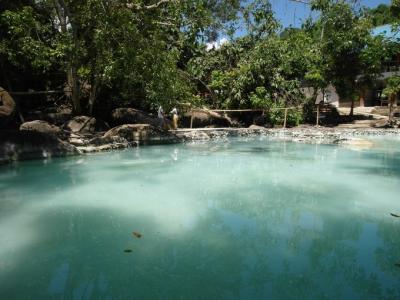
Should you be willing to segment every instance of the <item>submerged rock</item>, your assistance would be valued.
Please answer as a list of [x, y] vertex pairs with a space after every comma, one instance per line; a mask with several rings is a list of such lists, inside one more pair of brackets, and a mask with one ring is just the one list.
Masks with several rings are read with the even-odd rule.
[[131, 233], [136, 237], [139, 238], [143, 237], [142, 236], [142, 234], [138, 232], [135, 231]]
[[75, 147], [61, 140], [52, 134], [34, 131], [20, 130], [22, 131], [0, 131], [0, 164], [18, 160], [47, 158], [80, 154], [79, 150]]
[[338, 140], [337, 144], [341, 145], [352, 150], [363, 150], [372, 148], [374, 145], [374, 143], [372, 141], [363, 139], [355, 138], [351, 138], [353, 139], [344, 139]]
[[162, 130], [160, 128], [146, 124], [126, 124], [124, 125], [118, 126], [111, 129], [103, 135], [103, 139], [114, 138], [124, 138], [128, 142], [136, 142], [140, 144], [150, 145], [153, 144], [163, 144], [176, 143], [182, 140], [174, 134], [170, 132]]

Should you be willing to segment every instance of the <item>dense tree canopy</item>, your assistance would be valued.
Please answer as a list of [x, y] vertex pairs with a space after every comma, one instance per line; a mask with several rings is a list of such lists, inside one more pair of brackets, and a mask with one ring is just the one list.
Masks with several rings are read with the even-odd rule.
[[[334, 85], [341, 97], [353, 101], [361, 85], [380, 75], [382, 64], [400, 50], [398, 46], [380, 37], [371, 36], [370, 31], [375, 26], [388, 23], [396, 25], [399, 19], [399, 3], [394, 0], [391, 6], [380, 5], [375, 9], [356, 10], [349, 1], [311, 0], [311, 8], [319, 13], [319, 18], [306, 20], [300, 28], [281, 28], [268, 1], [172, 0], [14, 0], [0, 2], [0, 84], [10, 90], [45, 89], [65, 89], [76, 113], [96, 113], [96, 108], [103, 107], [130, 106], [150, 110], [161, 104], [169, 106], [185, 103], [202, 106], [229, 108], [254, 107], [266, 108], [303, 105], [307, 101], [300, 89], [305, 86], [313, 86], [315, 92], [322, 90], [330, 84]], [[207, 43], [216, 41], [222, 37], [228, 38], [228, 42], [213, 48], [207, 47]], [[246, 27], [248, 34], [236, 39], [234, 32], [239, 27]]]
[[399, 19], [400, 13], [400, 9], [394, 5], [390, 6], [388, 6], [384, 4], [379, 4], [376, 8], [367, 10], [367, 14], [368, 13], [372, 23], [374, 26], [378, 26], [387, 24], [391, 24], [395, 22]]

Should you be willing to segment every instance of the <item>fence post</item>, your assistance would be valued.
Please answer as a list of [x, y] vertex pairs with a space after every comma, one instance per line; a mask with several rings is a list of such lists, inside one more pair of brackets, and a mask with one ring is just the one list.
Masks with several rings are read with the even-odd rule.
[[319, 124], [319, 118], [320, 110], [320, 106], [321, 105], [317, 104], [317, 111], [316, 126], [320, 125]]
[[284, 115], [284, 123], [283, 128], [286, 128], [287, 118], [287, 114], [288, 108], [285, 108]]
[[193, 111], [191, 111], [191, 116], [190, 125], [191, 130], [193, 126]]

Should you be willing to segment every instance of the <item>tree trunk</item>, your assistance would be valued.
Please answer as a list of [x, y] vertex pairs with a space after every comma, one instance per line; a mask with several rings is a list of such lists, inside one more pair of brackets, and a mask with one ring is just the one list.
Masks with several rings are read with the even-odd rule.
[[391, 95], [389, 99], [389, 122], [391, 122], [393, 118], [393, 108], [396, 97], [396, 95]]
[[100, 81], [96, 76], [93, 81], [93, 84], [91, 88], [88, 104], [89, 106], [89, 116], [93, 116], [93, 111], [95, 102], [97, 95], [97, 93]]
[[[81, 114], [80, 93], [79, 81], [77, 73], [77, 69], [75, 61], [75, 54], [73, 50], [69, 57], [69, 64], [67, 70], [67, 83], [71, 97], [73, 106], [73, 110], [75, 114]], [[75, 25], [74, 26], [73, 17], [70, 12], [68, 7], [64, 0], [53, 0], [54, 8], [56, 12], [57, 16], [59, 20], [61, 32], [68, 35], [68, 20], [72, 30], [72, 36], [75, 49], [78, 49], [78, 42]]]
[[74, 113], [78, 115], [82, 113], [80, 101], [79, 84], [76, 68], [73, 64], [74, 63], [70, 63], [67, 74], [67, 78], [68, 84], [70, 88], [73, 107], [73, 109]]
[[363, 87], [360, 92], [359, 100], [360, 102], [360, 107], [365, 107], [366, 93], [366, 91]]
[[351, 99], [351, 107], [350, 111], [349, 116], [353, 117], [354, 113], [354, 103], [355, 101], [353, 96]]
[[319, 88], [314, 88], [313, 95], [312, 97], [313, 99], [314, 104], [313, 102], [314, 105], [316, 103], [319, 91]]

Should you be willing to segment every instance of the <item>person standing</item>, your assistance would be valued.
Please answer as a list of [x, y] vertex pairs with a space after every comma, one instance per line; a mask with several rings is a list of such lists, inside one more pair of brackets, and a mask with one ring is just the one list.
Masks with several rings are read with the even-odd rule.
[[172, 114], [172, 129], [175, 130], [178, 128], [178, 113], [176, 108], [173, 108], [171, 112], [169, 113]]
[[165, 120], [164, 113], [162, 106], [160, 105], [158, 109], [158, 114], [159, 126], [162, 128], [160, 129], [164, 129], [165, 124]]

